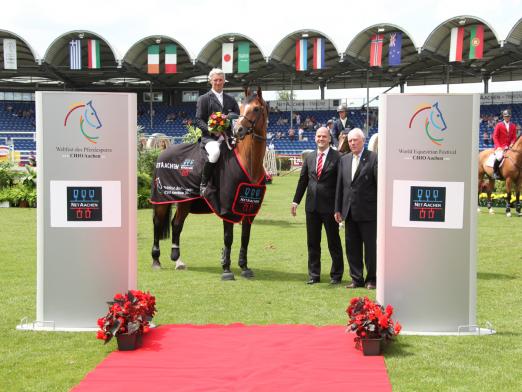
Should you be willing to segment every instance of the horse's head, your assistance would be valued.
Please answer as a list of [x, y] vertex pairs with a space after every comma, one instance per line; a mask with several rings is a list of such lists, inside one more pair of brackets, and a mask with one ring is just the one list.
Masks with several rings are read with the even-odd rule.
[[447, 126], [441, 111], [440, 110], [438, 106], [438, 102], [435, 102], [432, 106], [432, 107], [430, 115], [430, 121], [432, 126], [436, 128], [440, 131], [443, 131], [447, 129]]
[[266, 141], [266, 132], [268, 121], [268, 106], [262, 97], [262, 92], [260, 87], [258, 87], [257, 92], [253, 94], [249, 89], [245, 89], [245, 98], [240, 107], [240, 115], [234, 127], [234, 135], [241, 141], [245, 136], [250, 135], [256, 140]]
[[88, 101], [85, 105], [84, 117], [86, 122], [92, 127], [98, 129], [102, 127], [102, 124], [95, 109], [92, 104], [92, 101]]

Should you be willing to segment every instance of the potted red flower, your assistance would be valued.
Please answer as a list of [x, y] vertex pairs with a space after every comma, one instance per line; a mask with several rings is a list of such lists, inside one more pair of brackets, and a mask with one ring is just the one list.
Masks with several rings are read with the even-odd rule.
[[401, 325], [392, 319], [393, 308], [390, 304], [385, 307], [371, 300], [367, 297], [353, 297], [346, 311], [349, 317], [348, 330], [355, 332], [356, 336], [354, 339], [357, 348], [362, 349], [365, 355], [379, 355], [381, 351], [381, 345], [383, 341], [390, 341], [395, 336], [400, 333]]
[[119, 350], [131, 350], [140, 345], [142, 335], [149, 330], [150, 321], [156, 312], [155, 303], [155, 297], [148, 293], [137, 290], [130, 290], [125, 294], [117, 293], [114, 297], [113, 301], [108, 302], [109, 310], [106, 316], [98, 319], [98, 325], [100, 329], [97, 333], [97, 338], [103, 340], [106, 344], [111, 340], [113, 336], [117, 337]]

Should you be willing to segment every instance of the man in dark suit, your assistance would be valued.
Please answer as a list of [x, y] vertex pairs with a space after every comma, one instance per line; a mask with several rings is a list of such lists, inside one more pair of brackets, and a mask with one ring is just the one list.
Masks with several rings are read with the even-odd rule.
[[348, 109], [346, 105], [342, 104], [338, 106], [337, 110], [339, 117], [334, 123], [332, 131], [334, 139], [332, 144], [337, 147], [339, 143], [339, 138], [342, 133], [346, 133], [353, 128], [353, 126], [348, 119]]
[[321, 270], [321, 238], [322, 226], [324, 225], [327, 234], [328, 246], [332, 260], [332, 264], [330, 272], [331, 284], [340, 284], [344, 270], [342, 246], [339, 234], [339, 226], [334, 218], [335, 189], [337, 178], [338, 165], [340, 154], [336, 151], [329, 147], [330, 135], [328, 128], [322, 127], [316, 131], [315, 139], [317, 146], [317, 150], [309, 154], [304, 160], [291, 208], [291, 215], [296, 216], [297, 207], [306, 191], [306, 202], [305, 206], [308, 250], [308, 269], [309, 277], [308, 284], [319, 283]]
[[[376, 289], [376, 247], [377, 225], [377, 154], [364, 149], [365, 135], [358, 127], [348, 132], [348, 141], [351, 151], [340, 159], [335, 200], [335, 218], [338, 223], [346, 220], [345, 239], [346, 252], [352, 281], [346, 288], [365, 287], [369, 289]], [[366, 268], [366, 279], [363, 278], [363, 245], [364, 247], [364, 260]]]
[[208, 154], [208, 160], [205, 164], [203, 170], [200, 188], [200, 194], [202, 197], [220, 155], [220, 145], [223, 139], [221, 135], [209, 132], [208, 127], [208, 121], [211, 114], [215, 112], [221, 112], [226, 115], [232, 113], [239, 114], [239, 108], [236, 100], [231, 96], [223, 92], [225, 80], [225, 74], [221, 69], [215, 68], [210, 71], [208, 78], [212, 87], [209, 92], [199, 97], [197, 103], [195, 125], [202, 130], [201, 142]]

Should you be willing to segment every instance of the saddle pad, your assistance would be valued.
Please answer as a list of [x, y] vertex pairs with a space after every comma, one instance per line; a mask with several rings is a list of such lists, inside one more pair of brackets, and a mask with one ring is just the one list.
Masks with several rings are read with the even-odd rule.
[[190, 213], [209, 213], [213, 212], [222, 219], [234, 223], [239, 223], [245, 217], [253, 217], [258, 213], [265, 193], [265, 175], [256, 181], [252, 181], [241, 164], [235, 150], [230, 151], [223, 142], [221, 146], [221, 154], [213, 175], [209, 183], [203, 199], [199, 194], [199, 188], [203, 167], [206, 160], [206, 156], [199, 144], [183, 144], [173, 145], [160, 154], [156, 163], [151, 192], [151, 204], [174, 203], [192, 201]]
[[495, 166], [494, 165], [495, 155], [493, 152], [486, 160], [486, 166], [491, 167]]

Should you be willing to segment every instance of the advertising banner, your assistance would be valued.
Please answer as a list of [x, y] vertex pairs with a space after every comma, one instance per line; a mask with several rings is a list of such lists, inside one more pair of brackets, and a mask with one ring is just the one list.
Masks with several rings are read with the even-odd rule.
[[118, 292], [125, 292], [136, 287], [136, 95], [119, 93], [61, 92], [36, 92], [37, 153], [39, 158], [37, 187], [37, 318], [32, 329], [71, 330], [96, 328], [96, 320], [106, 312], [106, 303]]
[[379, 125], [378, 248], [377, 300], [382, 303], [393, 305], [405, 331], [415, 333], [453, 333], [474, 331], [476, 306], [476, 226], [478, 129], [480, 96], [476, 94], [417, 95], [411, 94], [390, 94], [380, 97]]

